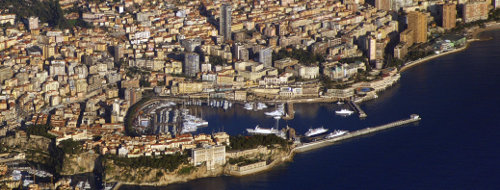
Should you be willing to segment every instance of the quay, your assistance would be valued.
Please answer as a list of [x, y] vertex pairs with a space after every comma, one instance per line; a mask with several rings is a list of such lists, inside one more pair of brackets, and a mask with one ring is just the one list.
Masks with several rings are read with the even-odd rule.
[[359, 117], [362, 118], [368, 117], [367, 116], [367, 114], [361, 109], [359, 105], [352, 101], [349, 101], [349, 103], [355, 110], [356, 111], [359, 113]]
[[312, 142], [307, 143], [303, 143], [294, 148], [292, 151], [295, 152], [299, 153], [308, 151], [312, 150], [331, 145], [337, 142], [357, 137], [368, 134], [395, 127], [400, 126], [419, 121], [421, 118], [416, 114], [412, 114], [409, 119], [405, 119], [374, 127], [371, 127], [359, 130], [345, 134], [345, 135], [329, 139], [324, 139]]
[[285, 113], [286, 113], [284, 117], [282, 118], [285, 120], [289, 120], [294, 119], [294, 114], [295, 114], [293, 102], [287, 102], [285, 105]]

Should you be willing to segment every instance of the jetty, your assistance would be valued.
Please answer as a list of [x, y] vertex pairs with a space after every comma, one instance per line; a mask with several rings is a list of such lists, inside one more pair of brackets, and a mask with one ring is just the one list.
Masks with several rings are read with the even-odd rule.
[[374, 127], [371, 127], [351, 132], [341, 136], [333, 138], [328, 139], [324, 139], [306, 143], [303, 143], [294, 148], [292, 151], [300, 153], [300, 152], [304, 152], [312, 150], [331, 145], [337, 142], [350, 139], [364, 135], [373, 133], [387, 129], [405, 125], [411, 123], [416, 122], [421, 120], [420, 116], [416, 114], [413, 114], [409, 117], [411, 118], [400, 120], [386, 124]]
[[287, 102], [285, 105], [285, 116], [282, 118], [285, 120], [289, 120], [294, 119], [295, 110], [294, 112], [293, 102]]
[[349, 101], [349, 106], [350, 104], [352, 108], [359, 113], [359, 117], [362, 118], [368, 117], [367, 116], [367, 114], [361, 109], [359, 105], [352, 101]]

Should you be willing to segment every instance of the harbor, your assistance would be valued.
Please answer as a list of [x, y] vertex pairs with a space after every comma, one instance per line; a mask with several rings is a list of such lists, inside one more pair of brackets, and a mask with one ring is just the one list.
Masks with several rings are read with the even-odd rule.
[[331, 145], [337, 142], [361, 136], [392, 128], [405, 125], [411, 123], [417, 122], [421, 120], [420, 116], [415, 114], [411, 114], [410, 118], [401, 120], [378, 126], [362, 129], [352, 132], [346, 134], [338, 137], [328, 139], [324, 139], [311, 142], [307, 143], [303, 143], [295, 147], [292, 151], [298, 153], [304, 152], [320, 148]]

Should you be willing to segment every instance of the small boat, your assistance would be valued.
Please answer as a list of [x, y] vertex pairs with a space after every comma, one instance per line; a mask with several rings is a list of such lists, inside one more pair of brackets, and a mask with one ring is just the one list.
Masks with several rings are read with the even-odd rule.
[[353, 113], [355, 112], [347, 109], [342, 109], [338, 111], [336, 111], [336, 113], [337, 115], [348, 116], [352, 114]]
[[338, 100], [337, 105], [343, 105], [345, 103], [341, 101], [339, 101]]

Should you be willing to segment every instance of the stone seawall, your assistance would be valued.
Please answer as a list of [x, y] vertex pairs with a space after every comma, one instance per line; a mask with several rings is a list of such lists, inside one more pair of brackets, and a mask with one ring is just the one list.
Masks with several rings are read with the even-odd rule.
[[342, 136], [330, 139], [320, 140], [308, 143], [305, 143], [296, 147], [293, 151], [299, 153], [308, 151], [331, 145], [337, 142], [353, 138], [372, 133], [391, 128], [404, 125], [422, 120], [418, 117], [416, 118], [412, 118], [393, 122], [375, 127], [362, 129], [346, 134]]

